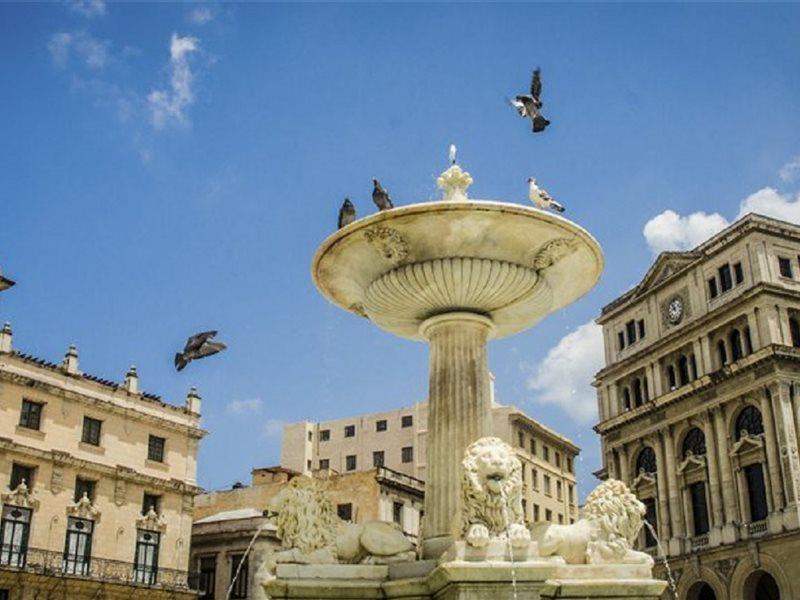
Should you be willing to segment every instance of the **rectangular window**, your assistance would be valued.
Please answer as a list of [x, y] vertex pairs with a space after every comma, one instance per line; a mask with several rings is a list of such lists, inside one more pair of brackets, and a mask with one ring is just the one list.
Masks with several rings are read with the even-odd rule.
[[792, 278], [792, 269], [791, 262], [788, 258], [782, 257], [778, 257], [780, 275], [788, 278]]
[[355, 425], [350, 424], [352, 425], [349, 425], [345, 426], [344, 431], [344, 437], [354, 437], [355, 435]]
[[571, 473], [573, 472], [573, 462], [571, 457], [567, 457], [567, 471]]
[[534, 504], [533, 507], [533, 519], [534, 523], [539, 521], [540, 513], [540, 508], [538, 504]]
[[574, 505], [574, 487], [572, 484], [568, 484], [568, 500], [570, 504], [570, 505]]
[[312, 442], [313, 440], [313, 435], [312, 431], [308, 431], [307, 434], [307, 438], [308, 442]]
[[387, 421], [385, 420], [380, 420], [376, 421], [376, 431], [380, 432], [388, 430], [387, 429]]
[[560, 468], [561, 466], [561, 456], [560, 452], [556, 451], [555, 454], [555, 464], [557, 468]]
[[20, 415], [19, 426], [25, 428], [39, 431], [41, 423], [41, 415], [43, 407], [43, 403], [34, 402], [29, 400], [23, 399], [22, 402]]
[[102, 421], [89, 417], [85, 416], [83, 420], [82, 442], [93, 445], [98, 446], [100, 445], [100, 441]]
[[398, 524], [402, 526], [403, 520], [403, 513], [404, 503], [395, 501], [393, 504], [393, 521]]
[[546, 475], [543, 476], [544, 493], [549, 496], [552, 495], [551, 488], [551, 481], [550, 476]]
[[643, 339], [645, 336], [645, 323], [643, 319], [641, 319], [637, 321], [637, 323], [638, 335], [639, 339]]
[[648, 526], [643, 527], [645, 536], [645, 547], [650, 548], [657, 545], [656, 537], [653, 535], [653, 531], [657, 531], [657, 525], [656, 502], [654, 498], [648, 498], [643, 501], [645, 508], [644, 521], [650, 525]]
[[532, 467], [531, 471], [532, 487], [534, 490], [538, 490], [539, 487], [538, 482], [538, 470]]
[[230, 590], [231, 588], [230, 598], [239, 600], [248, 598], [248, 585], [249, 573], [248, 575], [249, 566], [247, 557], [243, 554], [231, 555], [231, 575]]
[[31, 467], [19, 464], [20, 463], [13, 463], [12, 465], [11, 476], [9, 484], [9, 489], [13, 491], [24, 481], [29, 489], [32, 489], [34, 485], [34, 481], [35, 467]]
[[149, 585], [153, 585], [157, 582], [160, 541], [160, 535], [158, 532], [146, 530], [137, 530], [136, 545], [134, 559], [134, 581], [138, 583], [143, 583]]
[[527, 522], [528, 521], [527, 504], [527, 500], [523, 498], [521, 502], [522, 504], [523, 519]]
[[550, 450], [548, 446], [543, 445], [542, 449], [543, 453], [543, 458], [544, 460], [549, 462], [550, 458]]
[[142, 515], [147, 515], [151, 509], [157, 514], [161, 514], [160, 506], [161, 496], [145, 492], [143, 495], [142, 510]]
[[329, 459], [320, 459], [319, 462], [319, 469], [322, 470], [326, 470], [330, 468], [329, 465]]
[[356, 459], [356, 455], [347, 455], [346, 458], [346, 470], [349, 471], [354, 471], [356, 468], [357, 463]]
[[84, 576], [89, 575], [94, 521], [90, 520], [68, 517], [67, 530], [63, 560], [63, 572], [67, 574]]
[[624, 349], [625, 347], [625, 335], [623, 331], [619, 331], [618, 334], [617, 343], [618, 341], [618, 350], [620, 351]]
[[741, 262], [738, 262], [733, 265], [734, 275], [735, 284], [738, 285], [742, 283], [744, 278], [743, 275], [743, 271]]
[[401, 459], [402, 463], [409, 463], [413, 462], [413, 447], [403, 447], [401, 450]]
[[723, 293], [729, 290], [733, 287], [733, 284], [731, 272], [730, 265], [726, 264], [718, 268], [719, 277], [721, 288], [721, 290]]
[[562, 486], [562, 482], [559, 480], [556, 481], [556, 486], [557, 498], [558, 500], [562, 500], [563, 495]]
[[529, 442], [530, 452], [533, 455], [537, 454], [536, 453], [536, 442], [534, 438], [530, 438]]
[[339, 518], [345, 521], [352, 521], [352, 503], [346, 503], [344, 504], [337, 504], [337, 514]]
[[410, 427], [413, 425], [413, 416], [411, 415], [406, 415], [401, 417], [401, 425], [403, 428]]
[[79, 478], [76, 478], [74, 493], [74, 502], [77, 502], [82, 499], [85, 494], [90, 501], [94, 502], [95, 496], [95, 481]]
[[373, 467], [380, 467], [384, 466], [385, 455], [384, 451], [373, 451]]
[[708, 279], [708, 285], [709, 297], [712, 299], [717, 297], [718, 293], [716, 278], [713, 277]]
[[150, 434], [148, 442], [148, 459], [157, 462], [164, 462], [165, 446], [165, 438], [151, 435]]
[[635, 322], [636, 321], [632, 320], [627, 322], [625, 326], [626, 334], [627, 341], [628, 345], [633, 344], [636, 340], [636, 329]]
[[545, 512], [545, 519], [547, 522], [551, 522], [552, 520], [552, 512], [550, 509], [546, 509]]
[[329, 441], [330, 439], [330, 429], [320, 430], [320, 441]]
[[215, 596], [216, 564], [216, 557], [211, 556], [200, 558], [199, 565], [198, 590], [199, 596], [199, 600], [214, 600]]
[[518, 445], [523, 448], [524, 448], [525, 444], [525, 438], [523, 433], [522, 432], [518, 432]]
[[20, 568], [25, 567], [27, 555], [28, 543], [32, 510], [25, 508], [18, 507], [11, 505], [2, 505], [2, 518], [0, 522], [0, 566], [10, 566]]
[[705, 486], [704, 482], [697, 482], [689, 486], [692, 507], [693, 525], [694, 532], [693, 535], [698, 536], [708, 533], [709, 528], [707, 504], [705, 492]]
[[756, 463], [744, 467], [744, 473], [747, 484], [747, 488], [750, 511], [750, 521], [753, 522], [761, 521], [767, 518], [768, 513], [768, 509], [762, 464]]
[[564, 520], [563, 518], [563, 514], [559, 513], [558, 516], [558, 522], [559, 524], [563, 524]]

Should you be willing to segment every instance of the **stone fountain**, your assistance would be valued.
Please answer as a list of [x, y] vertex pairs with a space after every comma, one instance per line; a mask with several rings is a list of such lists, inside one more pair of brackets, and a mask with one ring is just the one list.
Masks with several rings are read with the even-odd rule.
[[[364, 550], [365, 562], [390, 564], [330, 565], [336, 553], [336, 526], [327, 525], [328, 538], [299, 550], [284, 538], [287, 551], [278, 561], [277, 578], [264, 585], [269, 596], [282, 598], [433, 597], [448, 588], [447, 598], [517, 597], [518, 589], [530, 597], [595, 597], [592, 591], [621, 598], [657, 598], [664, 586], [650, 578], [652, 560], [629, 549], [594, 547], [583, 533], [597, 538], [596, 521], [583, 519], [585, 531], [567, 530], [582, 540], [582, 548], [564, 548], [557, 525], [529, 532], [522, 521], [518, 459], [498, 440], [491, 438], [491, 396], [487, 354], [487, 341], [513, 335], [534, 326], [543, 317], [574, 302], [595, 286], [604, 266], [600, 246], [586, 230], [566, 219], [530, 206], [467, 198], [472, 177], [454, 162], [437, 180], [444, 199], [381, 211], [344, 227], [324, 240], [312, 262], [312, 277], [319, 291], [332, 303], [399, 337], [427, 342], [430, 349], [428, 439], [425, 508], [420, 561], [411, 562], [390, 550], [402, 547], [386, 532], [385, 542]], [[575, 554], [584, 565], [569, 565], [562, 556]], [[285, 506], [304, 502], [308, 495], [292, 498]], [[611, 533], [611, 537], [630, 538], [630, 531]], [[631, 510], [641, 522], [640, 502]], [[599, 587], [586, 584], [590, 580], [603, 580]], [[362, 540], [385, 539], [375, 535], [365, 535]], [[584, 566], [583, 577], [573, 572]], [[318, 493], [316, 504], [325, 505]]]

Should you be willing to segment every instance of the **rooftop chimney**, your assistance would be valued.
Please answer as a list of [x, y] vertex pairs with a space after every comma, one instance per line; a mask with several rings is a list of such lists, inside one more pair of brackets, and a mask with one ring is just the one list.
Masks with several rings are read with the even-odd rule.
[[124, 387], [128, 393], [133, 394], [138, 394], [139, 392], [138, 382], [139, 380], [136, 367], [135, 365], [131, 365], [125, 376], [124, 383]]
[[5, 322], [4, 326], [0, 332], [0, 353], [12, 353], [12, 333], [11, 326], [9, 322]]
[[77, 349], [75, 345], [70, 345], [64, 359], [62, 366], [63, 370], [68, 374], [76, 375], [81, 373], [78, 368], [79, 364], [78, 353]]
[[191, 413], [200, 415], [201, 403], [201, 398], [198, 393], [196, 387], [192, 386], [189, 391], [186, 397], [186, 409]]

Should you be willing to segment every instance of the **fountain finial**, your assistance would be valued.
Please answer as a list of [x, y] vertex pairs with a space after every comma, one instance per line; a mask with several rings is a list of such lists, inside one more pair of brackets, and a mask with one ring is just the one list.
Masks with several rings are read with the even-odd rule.
[[437, 185], [444, 191], [443, 198], [444, 201], [463, 201], [467, 200], [467, 195], [466, 190], [473, 182], [473, 180], [468, 172], [462, 170], [456, 161], [457, 149], [454, 143], [449, 146], [449, 159], [451, 166], [437, 178]]

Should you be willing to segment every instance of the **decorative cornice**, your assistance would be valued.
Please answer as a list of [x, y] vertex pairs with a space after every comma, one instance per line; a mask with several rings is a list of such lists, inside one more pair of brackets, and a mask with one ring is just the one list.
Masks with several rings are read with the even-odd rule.
[[98, 521], [100, 517], [100, 511], [92, 502], [84, 491], [83, 496], [76, 502], [67, 506], [66, 509], [66, 514], [73, 517]]
[[33, 510], [37, 510], [39, 506], [39, 501], [35, 496], [35, 492], [28, 488], [24, 478], [14, 490], [8, 489], [10, 491], [0, 494], [0, 499], [2, 503]]
[[136, 522], [137, 528], [152, 531], [164, 531], [166, 528], [166, 522], [161, 515], [160, 515], [151, 507], [146, 514], [137, 519]]

